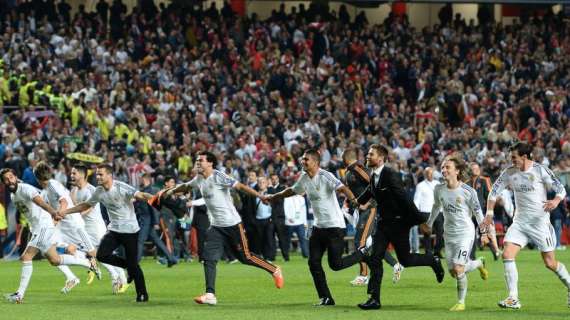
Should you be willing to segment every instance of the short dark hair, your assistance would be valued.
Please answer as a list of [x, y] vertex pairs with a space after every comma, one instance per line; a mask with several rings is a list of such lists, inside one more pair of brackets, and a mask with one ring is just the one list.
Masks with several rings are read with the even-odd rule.
[[318, 150], [314, 148], [312, 148], [305, 150], [305, 154], [311, 157], [315, 160], [320, 163], [321, 158], [320, 154]]
[[358, 155], [357, 150], [354, 148], [348, 148], [343, 152], [342, 157], [342, 159], [346, 161], [355, 160], [357, 159]]
[[389, 153], [388, 149], [384, 146], [380, 144], [372, 144], [370, 147], [370, 149], [374, 149], [380, 155], [385, 159], [387, 158]]
[[203, 156], [202, 155], [206, 157], [206, 161], [212, 163], [212, 165], [215, 169], [217, 166], [217, 158], [212, 152], [206, 151], [201, 151], [196, 155], [201, 156]]
[[527, 159], [531, 160], [532, 156], [533, 147], [529, 144], [528, 143], [519, 141], [515, 143], [510, 147], [510, 151], [517, 151], [518, 155], [522, 157], [526, 155]]
[[164, 178], [164, 182], [166, 182], [172, 179], [175, 179], [174, 176], [165, 176]]
[[104, 169], [107, 173], [112, 174], [113, 174], [113, 166], [111, 164], [107, 163], [102, 163], [98, 165], [97, 164], [97, 169]]
[[33, 172], [36, 178], [40, 181], [44, 181], [49, 180], [53, 178], [53, 175], [51, 167], [45, 162], [44, 161], [40, 161], [33, 170]]
[[71, 166], [77, 170], [75, 171], [78, 171], [83, 174], [84, 177], [87, 177], [87, 174], [88, 170], [86, 166], [81, 164], [74, 164], [76, 165]]
[[13, 175], [17, 176], [17, 175], [14, 169], [10, 168], [4, 168], [0, 170], [0, 179], [3, 179], [4, 175], [8, 173], [12, 173]]

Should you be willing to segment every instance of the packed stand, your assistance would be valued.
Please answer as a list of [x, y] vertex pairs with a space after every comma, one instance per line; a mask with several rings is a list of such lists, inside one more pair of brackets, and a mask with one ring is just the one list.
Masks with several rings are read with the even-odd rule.
[[344, 175], [340, 155], [351, 144], [364, 151], [372, 142], [392, 146], [391, 162], [401, 173], [412, 194], [426, 166], [438, 166], [443, 156], [461, 150], [467, 160], [481, 163], [484, 173], [494, 179], [508, 163], [508, 147], [515, 138], [533, 143], [538, 161], [551, 166], [568, 188], [570, 184], [570, 107], [568, 103], [570, 26], [563, 16], [550, 14], [505, 26], [499, 23], [466, 23], [459, 14], [454, 20], [442, 16], [443, 24], [416, 30], [405, 17], [388, 16], [382, 24], [371, 25], [362, 13], [352, 19], [343, 6], [338, 13], [312, 5], [285, 12], [284, 5], [263, 22], [256, 17], [237, 17], [227, 4], [220, 10], [213, 5], [207, 10], [162, 5], [158, 8], [145, 0], [131, 12], [118, 0], [109, 5], [100, 0], [94, 13], [81, 8], [74, 16], [66, 2], [26, 2], [16, 7], [0, 6], [0, 102], [5, 108], [1, 127], [0, 166], [13, 168], [24, 181], [35, 183], [31, 168], [42, 159], [56, 167], [56, 179], [66, 184], [70, 166], [65, 156], [71, 153], [95, 154], [114, 165], [116, 178], [139, 188], [144, 174], [150, 173], [159, 187], [169, 176], [184, 182], [192, 175], [194, 153], [210, 149], [218, 155], [221, 169], [244, 183], [254, 174], [268, 177], [275, 172], [287, 184], [299, 175], [298, 159], [308, 147], [320, 148], [322, 168]]

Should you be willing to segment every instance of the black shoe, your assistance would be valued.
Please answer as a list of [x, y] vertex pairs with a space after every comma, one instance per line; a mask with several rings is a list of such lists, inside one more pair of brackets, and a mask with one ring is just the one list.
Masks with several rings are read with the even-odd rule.
[[128, 273], [127, 279], [127, 283], [130, 284], [133, 282], [134, 278], [129, 274]]
[[377, 310], [381, 308], [381, 304], [380, 301], [374, 298], [369, 298], [366, 302], [359, 304], [358, 305], [359, 308], [363, 310]]
[[314, 304], [313, 306], [317, 307], [324, 306], [334, 306], [335, 304], [334, 300], [332, 298], [328, 297], [325, 297], [320, 299], [319, 303]]
[[436, 276], [437, 282], [440, 283], [443, 281], [445, 274], [445, 272], [442, 266], [441, 260], [438, 256], [434, 256], [434, 260], [432, 266], [432, 268]]
[[167, 267], [170, 268], [178, 263], [178, 261], [176, 260], [169, 260], [167, 264]]
[[137, 294], [136, 301], [137, 303], [142, 302], [148, 302], [149, 298], [147, 293], [143, 294]]

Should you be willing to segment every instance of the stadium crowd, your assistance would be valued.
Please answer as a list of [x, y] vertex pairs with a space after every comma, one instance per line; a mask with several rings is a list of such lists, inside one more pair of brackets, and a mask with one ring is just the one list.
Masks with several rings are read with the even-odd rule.
[[[268, 20], [235, 16], [228, 4], [219, 9], [213, 4], [208, 10], [145, 3], [129, 12], [120, 0], [114, 0], [110, 6], [101, 0], [93, 13], [82, 8], [72, 16], [66, 1], [24, 2], [18, 6], [0, 5], [0, 105], [4, 106], [1, 126], [0, 167], [13, 168], [25, 182], [37, 184], [31, 170], [38, 161], [46, 161], [56, 168], [55, 177], [66, 185], [69, 172], [68, 154], [76, 152], [99, 156], [114, 166], [116, 178], [139, 188], [144, 175], [149, 172], [160, 187], [169, 176], [184, 182], [192, 175], [193, 157], [198, 151], [212, 150], [218, 157], [221, 169], [244, 183], [256, 184], [256, 176], [270, 177], [274, 172], [287, 184], [299, 175], [298, 159], [308, 147], [320, 149], [322, 167], [344, 177], [341, 154], [348, 146], [356, 146], [363, 153], [373, 142], [391, 146], [390, 164], [400, 172], [412, 195], [425, 167], [437, 167], [444, 156], [460, 150], [468, 161], [480, 163], [484, 174], [494, 180], [508, 163], [508, 148], [515, 139], [533, 143], [536, 160], [553, 168], [568, 190], [570, 183], [570, 106], [568, 102], [570, 81], [570, 25], [561, 14], [529, 18], [508, 26], [492, 22], [481, 24], [463, 21], [460, 14], [442, 24], [415, 30], [405, 16], [388, 16], [382, 24], [370, 25], [363, 13], [351, 18], [345, 8], [335, 12], [314, 6], [275, 10]], [[256, 218], [247, 212], [248, 200], [243, 198], [244, 223]], [[566, 221], [567, 210], [563, 207], [560, 219]]]

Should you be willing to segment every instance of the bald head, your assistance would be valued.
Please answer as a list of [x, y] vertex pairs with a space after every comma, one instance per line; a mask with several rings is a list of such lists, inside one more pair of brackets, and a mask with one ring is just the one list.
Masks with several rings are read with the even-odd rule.
[[423, 173], [424, 177], [426, 180], [431, 182], [433, 179], [433, 168], [429, 167], [428, 167], [424, 169]]

